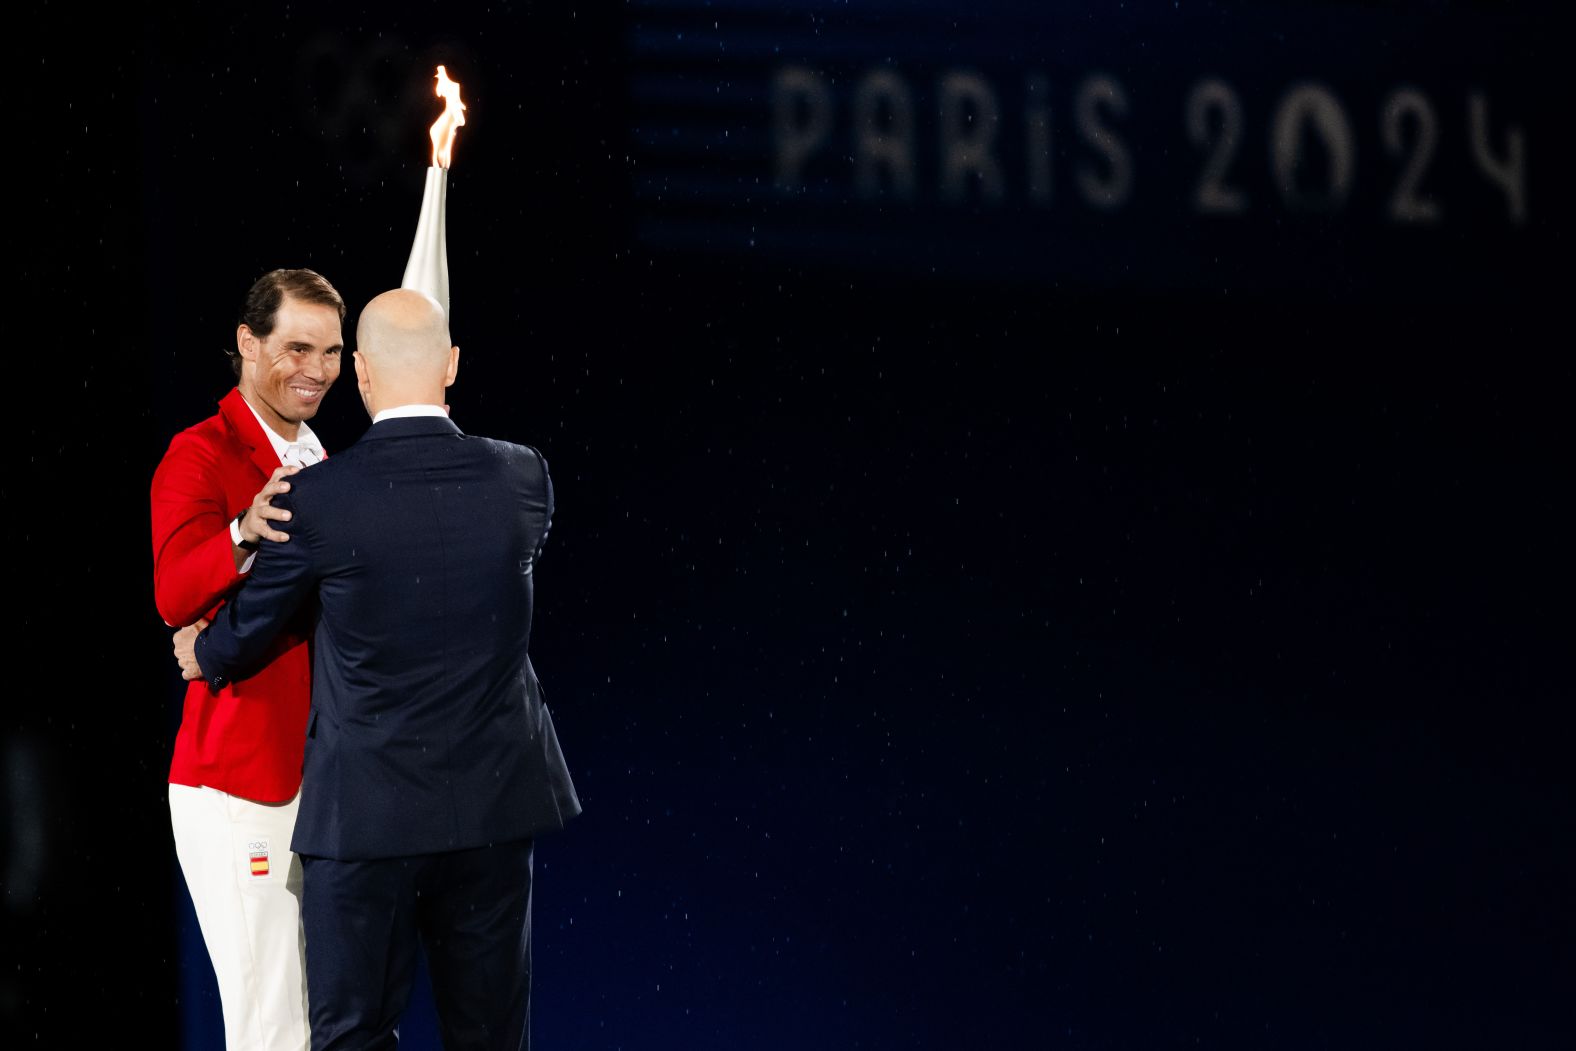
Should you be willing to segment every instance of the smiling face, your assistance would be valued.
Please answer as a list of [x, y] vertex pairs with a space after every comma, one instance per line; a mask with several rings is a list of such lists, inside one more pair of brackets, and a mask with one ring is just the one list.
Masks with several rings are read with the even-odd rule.
[[269, 426], [287, 440], [296, 440], [301, 422], [312, 418], [340, 371], [343, 346], [339, 313], [333, 306], [305, 302], [287, 295], [279, 303], [272, 332], [266, 337], [258, 337], [246, 323], [237, 328], [237, 342], [242, 362], [239, 386], [242, 394]]

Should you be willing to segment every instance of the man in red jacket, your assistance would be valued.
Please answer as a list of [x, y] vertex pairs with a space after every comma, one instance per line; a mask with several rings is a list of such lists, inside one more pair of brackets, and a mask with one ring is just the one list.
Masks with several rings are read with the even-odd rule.
[[[202, 682], [189, 683], [169, 776], [169, 799], [176, 850], [217, 977], [229, 1049], [301, 1050], [309, 1045], [299, 905], [302, 869], [289, 847], [297, 810], [310, 691], [306, 624], [281, 634], [261, 670], [214, 693]], [[341, 369], [344, 302], [335, 289], [315, 271], [275, 270], [258, 279], [244, 301], [231, 357], [238, 381], [213, 416], [175, 436], [152, 479], [151, 500], [156, 605], [166, 624], [177, 627], [208, 619], [245, 578], [260, 541], [289, 542], [272, 524], [289, 516], [269, 502], [290, 487], [289, 475], [324, 458], [323, 448], [308, 425]]]

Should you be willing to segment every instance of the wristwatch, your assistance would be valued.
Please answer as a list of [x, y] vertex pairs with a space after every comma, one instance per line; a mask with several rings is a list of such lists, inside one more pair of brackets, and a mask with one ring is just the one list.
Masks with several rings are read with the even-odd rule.
[[244, 507], [232, 522], [232, 538], [236, 546], [248, 552], [255, 552], [259, 550], [260, 546], [259, 542], [246, 540], [241, 530], [241, 523], [249, 509]]

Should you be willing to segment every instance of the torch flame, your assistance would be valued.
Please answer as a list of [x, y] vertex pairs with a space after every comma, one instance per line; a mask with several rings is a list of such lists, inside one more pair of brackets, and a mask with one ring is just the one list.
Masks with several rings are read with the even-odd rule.
[[433, 145], [433, 167], [450, 168], [454, 142], [458, 128], [465, 124], [464, 111], [466, 107], [460, 99], [460, 84], [449, 78], [443, 65], [438, 65], [437, 70], [435, 95], [445, 101], [445, 110], [429, 130]]

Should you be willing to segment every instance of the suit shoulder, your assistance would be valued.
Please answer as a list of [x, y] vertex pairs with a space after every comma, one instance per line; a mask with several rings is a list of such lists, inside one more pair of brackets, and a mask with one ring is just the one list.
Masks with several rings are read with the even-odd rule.
[[346, 472], [354, 472], [357, 458], [353, 447], [305, 468], [290, 477], [291, 489], [288, 495], [298, 500], [304, 496], [308, 498], [326, 488], [331, 489], [335, 487], [337, 478], [342, 481], [347, 477]]
[[481, 442], [488, 452], [513, 469], [529, 471], [534, 474], [547, 475], [547, 465], [544, 455], [534, 446], [489, 438], [470, 436], [473, 440]]
[[176, 433], [170, 440], [169, 449], [173, 451], [190, 451], [197, 449], [212, 451], [235, 443], [235, 436], [221, 414], [216, 413]]
[[237, 453], [244, 454], [244, 449], [239, 449], [235, 437], [221, 415], [216, 414], [173, 435], [155, 473], [155, 477], [172, 470], [201, 470], [212, 467], [226, 457]]

